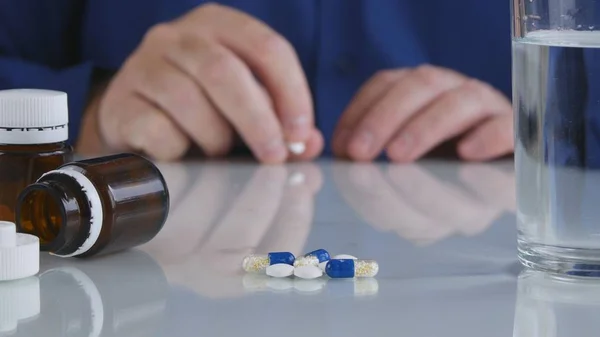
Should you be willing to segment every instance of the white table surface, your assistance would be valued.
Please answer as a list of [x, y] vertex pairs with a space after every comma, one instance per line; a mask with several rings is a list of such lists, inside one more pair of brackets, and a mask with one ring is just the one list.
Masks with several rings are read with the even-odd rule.
[[[314, 336], [539, 337], [596, 336], [600, 304], [600, 285], [581, 281], [560, 281], [542, 274], [524, 273], [516, 258], [514, 175], [512, 162], [485, 164], [425, 161], [415, 165], [355, 164], [323, 160], [319, 162], [266, 167], [244, 162], [215, 162], [160, 165], [171, 190], [171, 214], [162, 232], [151, 242], [137, 249], [101, 258], [85, 260], [43, 257], [39, 276], [8, 285], [0, 283], [0, 321], [5, 327], [20, 314], [17, 328], [0, 336], [53, 337], [96, 336]], [[346, 253], [380, 262], [380, 273], [375, 279], [298, 281], [245, 275], [239, 265], [246, 254], [285, 250], [298, 254], [323, 247], [333, 254]], [[39, 304], [39, 313], [11, 306], [9, 299]]]

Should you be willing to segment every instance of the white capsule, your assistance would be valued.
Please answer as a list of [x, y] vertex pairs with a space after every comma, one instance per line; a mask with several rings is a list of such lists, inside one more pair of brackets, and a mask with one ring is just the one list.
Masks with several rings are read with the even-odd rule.
[[357, 257], [351, 255], [345, 254], [340, 254], [335, 256], [334, 255], [333, 259], [340, 260], [349, 260], [349, 259], [353, 260], [357, 260]]
[[269, 276], [279, 278], [288, 277], [294, 274], [294, 267], [290, 265], [286, 264], [273, 264], [275, 265], [271, 265], [266, 268], [266, 274]]
[[327, 263], [330, 261], [324, 261], [320, 263], [319, 262], [319, 267], [324, 273], [327, 265]]
[[292, 143], [288, 143], [288, 148], [290, 152], [296, 155], [300, 155], [304, 153], [306, 149], [306, 145], [304, 143], [300, 142], [294, 142]]
[[319, 261], [317, 257], [315, 256], [310, 255], [308, 256], [304, 256], [296, 258], [294, 262], [294, 267], [298, 268], [304, 266], [312, 265], [313, 266], [317, 266], [319, 265]]
[[323, 271], [318, 267], [310, 265], [306, 266], [301, 266], [303, 267], [294, 268], [294, 275], [297, 277], [304, 279], [313, 279], [321, 277], [323, 275]]

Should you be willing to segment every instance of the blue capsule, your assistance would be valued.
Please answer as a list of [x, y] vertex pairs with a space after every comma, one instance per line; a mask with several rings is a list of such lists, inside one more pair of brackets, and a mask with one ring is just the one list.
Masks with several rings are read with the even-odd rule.
[[288, 252], [272, 252], [268, 254], [268, 256], [270, 265], [277, 264], [284, 264], [293, 265], [295, 260], [295, 256], [292, 253]]
[[294, 267], [300, 267], [309, 265], [316, 266], [320, 267], [323, 272], [326, 264], [330, 259], [330, 254], [324, 249], [319, 249], [308, 253], [296, 259], [294, 263]]
[[343, 278], [366, 277], [372, 277], [376, 276], [379, 270], [378, 262], [371, 260], [353, 260], [349, 259], [345, 260], [341, 260], [333, 259], [328, 262], [325, 270], [328, 276], [332, 278]]
[[269, 265], [279, 264], [283, 264], [294, 265], [295, 258], [293, 254], [288, 252], [273, 252], [266, 255], [257, 255], [253, 254], [245, 257], [242, 263], [243, 271], [250, 272], [261, 272], [266, 270]]
[[318, 249], [316, 250], [311, 252], [304, 255], [306, 257], [311, 256], [316, 256], [320, 264], [322, 262], [328, 261], [330, 260], [330, 256], [329, 252], [324, 249]]

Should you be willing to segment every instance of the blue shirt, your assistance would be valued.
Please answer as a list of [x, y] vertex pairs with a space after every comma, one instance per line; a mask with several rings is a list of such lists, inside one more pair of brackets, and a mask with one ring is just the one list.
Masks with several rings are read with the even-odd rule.
[[[510, 9], [507, 0], [463, 0], [459, 1], [437, 0], [225, 0], [219, 2], [245, 11], [267, 23], [290, 41], [296, 49], [309, 81], [315, 103], [316, 120], [329, 146], [334, 128], [342, 112], [361, 84], [380, 69], [411, 67], [426, 63], [447, 67], [490, 83], [508, 96], [510, 89]], [[94, 69], [117, 70], [138, 44], [147, 30], [154, 24], [174, 19], [202, 4], [202, 0], [4, 0], [0, 4], [0, 88], [31, 87], [66, 91], [69, 95], [70, 111], [70, 137], [73, 142], [77, 136]]]

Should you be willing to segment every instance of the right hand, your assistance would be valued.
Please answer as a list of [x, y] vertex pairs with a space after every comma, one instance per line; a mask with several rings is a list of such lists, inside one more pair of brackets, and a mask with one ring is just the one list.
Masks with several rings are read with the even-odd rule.
[[182, 157], [193, 143], [199, 146], [208, 157], [228, 154], [238, 134], [258, 160], [264, 163], [280, 163], [290, 159], [286, 143], [304, 142], [307, 150], [293, 159], [305, 160], [315, 158], [323, 149], [323, 137], [314, 125], [313, 107], [308, 84], [295, 51], [288, 41], [260, 21], [232, 8], [211, 4], [201, 6], [172, 22], [160, 24], [149, 30], [142, 42], [126, 61], [105, 90], [89, 108], [83, 124], [79, 146], [81, 152], [93, 152], [92, 145], [101, 141], [104, 145], [102, 152], [139, 151], [159, 160], [173, 160]]

